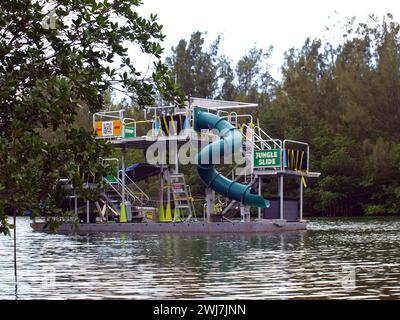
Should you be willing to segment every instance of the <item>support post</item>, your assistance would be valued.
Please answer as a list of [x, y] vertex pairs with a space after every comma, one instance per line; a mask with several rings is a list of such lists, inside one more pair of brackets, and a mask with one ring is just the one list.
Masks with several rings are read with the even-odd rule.
[[[261, 196], [262, 196], [262, 180], [261, 176], [258, 176], [258, 195]], [[263, 209], [259, 208], [258, 209], [258, 219], [260, 220], [262, 215], [261, 214], [261, 210]]]
[[160, 212], [162, 212], [163, 217], [164, 215], [164, 178], [164, 172], [162, 169], [160, 176], [160, 203], [158, 213], [153, 219], [154, 222], [158, 222], [160, 219]]
[[86, 203], [86, 223], [89, 223], [90, 221], [90, 207], [89, 200], [87, 200]]
[[279, 181], [279, 187], [280, 205], [280, 220], [283, 220], [284, 204], [284, 179], [283, 174], [280, 174]]
[[301, 222], [303, 219], [303, 185], [302, 176], [300, 179], [300, 191], [299, 208], [299, 221]]
[[167, 195], [167, 205], [169, 204], [170, 206], [171, 196], [171, 180], [170, 178], [168, 182]]
[[178, 154], [178, 143], [176, 143], [175, 154], [175, 174], [178, 174], [179, 172], [179, 165], [178, 161], [179, 163]]
[[207, 223], [211, 223], [211, 216], [213, 209], [213, 208], [212, 189], [208, 188], [206, 188], [206, 207], [207, 219]]
[[126, 152], [125, 145], [122, 149], [121, 164], [122, 168], [122, 204], [125, 204], [125, 199], [126, 201], [125, 194], [125, 186], [126, 188], [125, 181], [125, 162]]
[[74, 213], [76, 218], [78, 215], [78, 202], [77, 204], [78, 200], [77, 202], [78, 199], [77, 198], [76, 189], [74, 189]]
[[241, 222], [245, 222], [245, 208], [243, 204], [240, 204], [240, 208]]

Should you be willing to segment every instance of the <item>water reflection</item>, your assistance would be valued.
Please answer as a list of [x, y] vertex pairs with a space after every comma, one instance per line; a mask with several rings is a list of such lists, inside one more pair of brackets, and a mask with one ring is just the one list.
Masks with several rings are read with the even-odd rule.
[[[277, 233], [266, 235], [179, 235], [173, 234], [151, 235], [115, 234], [65, 235], [34, 233], [30, 230], [29, 221], [21, 218], [18, 222], [19, 229], [18, 250], [19, 278], [19, 298], [25, 299], [40, 298], [65, 298], [69, 299], [88, 298], [133, 298], [137, 299], [156, 298], [253, 298], [257, 299], [280, 298], [397, 298], [400, 294], [400, 254], [398, 245], [400, 238], [400, 219], [317, 220], [312, 222], [307, 232]], [[12, 239], [1, 237], [0, 242], [0, 298], [15, 299], [12, 256]]]

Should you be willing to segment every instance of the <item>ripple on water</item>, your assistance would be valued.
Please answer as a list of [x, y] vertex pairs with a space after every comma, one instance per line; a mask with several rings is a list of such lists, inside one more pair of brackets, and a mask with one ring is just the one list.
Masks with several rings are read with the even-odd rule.
[[[81, 235], [63, 235], [36, 233], [31, 231], [27, 218], [18, 218], [18, 256], [19, 276], [18, 297], [24, 299], [99, 299], [132, 298], [136, 299], [211, 298], [281, 299], [302, 298], [359, 299], [400, 298], [400, 218], [316, 219], [310, 221], [308, 232], [261, 235], [243, 235], [195, 236], [167, 234], [159, 235], [103, 234]], [[15, 299], [12, 255], [12, 238], [0, 236], [0, 298]]]

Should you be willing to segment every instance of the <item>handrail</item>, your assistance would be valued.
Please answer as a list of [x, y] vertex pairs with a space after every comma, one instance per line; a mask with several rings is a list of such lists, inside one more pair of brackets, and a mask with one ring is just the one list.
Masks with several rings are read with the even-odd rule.
[[103, 115], [113, 113], [118, 113], [120, 114], [124, 112], [126, 110], [122, 109], [119, 109], [121, 110], [115, 110], [105, 111], [101, 111], [94, 114], [97, 115]]
[[[117, 119], [121, 121], [122, 123], [123, 119], [123, 115], [125, 111], [126, 110], [122, 109], [118, 111], [101, 111], [93, 114], [92, 118], [93, 124], [95, 127], [96, 117], [104, 117], [113, 119]], [[116, 115], [111, 115], [113, 114], [118, 114]]]
[[[276, 147], [278, 148], [282, 148], [282, 141], [279, 139], [274, 139], [270, 136], [263, 130], [258, 126], [255, 126], [254, 128], [254, 132], [257, 127], [258, 131], [265, 135], [268, 139], [268, 140], [262, 138], [261, 134], [257, 136], [259, 136], [263, 141], [269, 141], [273, 142]], [[279, 145], [276, 141], [280, 142], [280, 144]]]
[[[138, 202], [142, 205], [143, 205], [143, 201], [138, 197], [132, 193], [130, 189], [126, 186], [125, 187], [125, 191], [131, 199]], [[121, 198], [122, 200], [122, 195], [120, 191], [110, 182], [104, 177], [103, 176], [103, 180], [106, 181], [107, 185], [111, 186], [111, 187]], [[120, 177], [115, 177], [117, 181], [118, 185], [122, 187], [122, 183], [121, 179], [118, 178]]]
[[94, 116], [100, 116], [108, 118], [116, 119], [120, 119], [121, 121], [121, 117], [120, 116], [110, 115], [95, 114]]
[[[240, 118], [248, 118], [246, 117], [250, 118], [250, 123], [253, 123], [253, 116], [250, 114], [239, 114], [239, 115], [235, 112], [234, 111], [235, 115], [232, 115], [231, 116], [232, 111], [230, 114], [229, 112], [227, 116], [221, 116], [219, 117], [228, 119], [228, 122], [231, 122], [231, 117], [234, 116], [236, 118], [236, 122], [237, 124], [237, 119]], [[218, 111], [222, 111], [226, 112], [227, 111], [221, 110]]]
[[[122, 198], [122, 195], [116, 187], [115, 189], [115, 186], [104, 177], [103, 176], [103, 180], [107, 183], [107, 185], [111, 186], [114, 191]], [[118, 179], [117, 180], [118, 182]], [[119, 182], [118, 183], [119, 185]]]
[[[234, 123], [235, 125], [236, 128], [237, 126], [238, 121], [237, 120], [238, 116], [237, 112], [233, 111], [229, 113], [229, 118], [228, 118], [230, 123]], [[232, 119], [233, 116], [234, 122]]]
[[228, 116], [229, 116], [229, 112], [224, 110], [218, 110], [217, 113], [217, 115], [221, 117], [225, 117], [226, 116], [221, 116], [220, 113], [226, 113], [227, 115]]
[[129, 184], [133, 184], [140, 192], [147, 200], [151, 199], [149, 197], [137, 184], [125, 173], [125, 179], [126, 177], [129, 181]]
[[114, 214], [118, 216], [120, 214], [115, 210], [114, 209], [111, 205], [110, 205], [107, 204], [107, 206]]
[[[125, 191], [128, 195], [129, 196], [135, 201], [139, 202], [142, 206], [143, 204], [143, 203], [142, 199], [141, 199], [135, 195], [133, 193], [125, 184], [125, 189], [124, 189]], [[122, 181], [118, 176], [117, 179], [118, 181], [119, 179], [121, 187], [123, 186]]]
[[[241, 131], [239, 130], [241, 133], [243, 137], [245, 137], [246, 140], [251, 143], [252, 146], [258, 148], [256, 149], [261, 150], [261, 147], [256, 144], [255, 144], [254, 140], [255, 135], [256, 135], [253, 129], [249, 126], [245, 124], [244, 123], [244, 127], [248, 129], [253, 131], [253, 133], [252, 138], [254, 139], [250, 139]], [[270, 147], [267, 143], [265, 146], [269, 149], [270, 149]], [[263, 140], [260, 139], [259, 142], [261, 142], [263, 145]]]

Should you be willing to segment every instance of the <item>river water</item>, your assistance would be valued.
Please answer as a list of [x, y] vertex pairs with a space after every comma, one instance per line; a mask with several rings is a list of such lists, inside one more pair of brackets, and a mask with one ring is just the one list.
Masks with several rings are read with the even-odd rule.
[[32, 232], [29, 224], [29, 219], [21, 217], [17, 220], [18, 250], [18, 288], [16, 293], [13, 269], [13, 238], [0, 236], [0, 299], [181, 299], [289, 299], [293, 298], [352, 299], [375, 299], [400, 298], [400, 218], [359, 218], [311, 219], [307, 231], [261, 235], [180, 235], [172, 234], [150, 235], [115, 234], [61, 235]]

